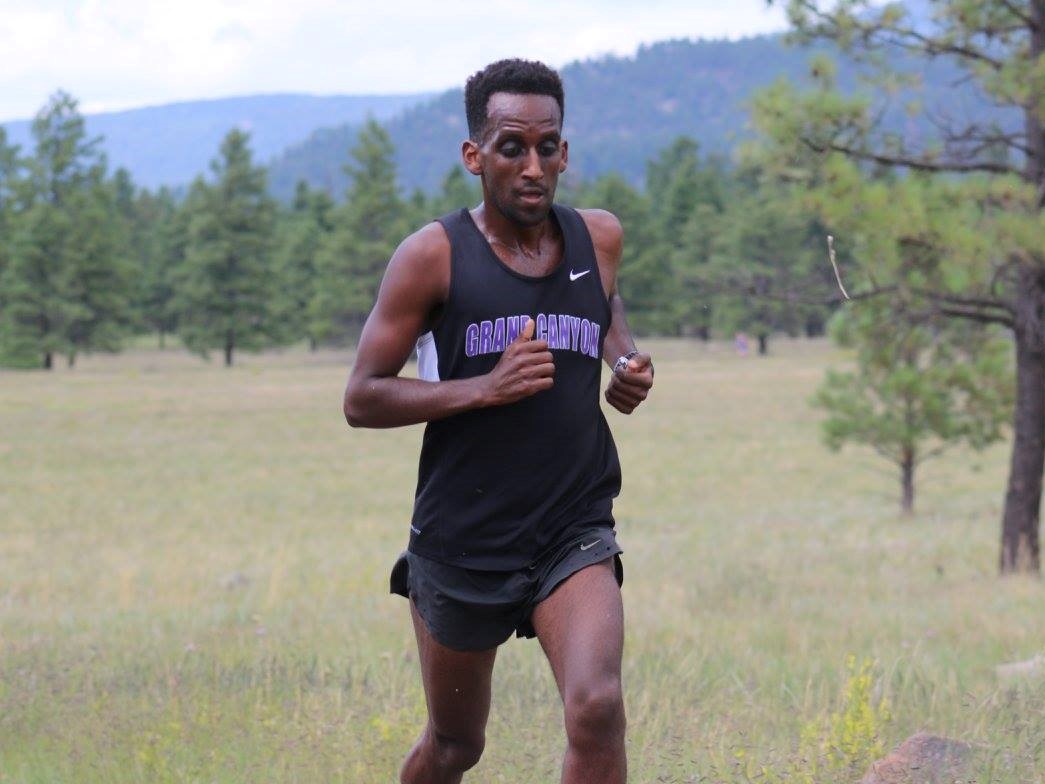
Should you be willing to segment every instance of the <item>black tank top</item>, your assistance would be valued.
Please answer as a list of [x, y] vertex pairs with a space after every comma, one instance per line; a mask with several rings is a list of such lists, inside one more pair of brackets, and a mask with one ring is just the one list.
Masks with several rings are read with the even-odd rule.
[[409, 548], [412, 552], [445, 563], [485, 570], [521, 569], [580, 526], [603, 523], [612, 527], [612, 500], [620, 490], [620, 468], [616, 449], [600, 406], [602, 348], [611, 317], [589, 232], [580, 215], [571, 208], [555, 205], [552, 212], [563, 234], [564, 254], [561, 263], [547, 276], [530, 277], [510, 269], [497, 257], [465, 208], [439, 219], [451, 243], [451, 276], [448, 297], [434, 327], [417, 341], [419, 376], [428, 380], [462, 379], [489, 373], [530, 317], [535, 321], [535, 338], [547, 340], [555, 362], [554, 387], [511, 404], [472, 410], [427, 424], [423, 439]]

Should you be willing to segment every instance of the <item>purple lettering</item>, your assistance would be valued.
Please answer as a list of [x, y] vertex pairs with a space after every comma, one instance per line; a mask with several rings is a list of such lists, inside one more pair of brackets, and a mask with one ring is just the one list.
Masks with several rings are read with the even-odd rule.
[[548, 341], [550, 349], [557, 349], [561, 347], [559, 344], [560, 338], [558, 326], [558, 321], [555, 315], [549, 315], [547, 324], [548, 330]]
[[504, 351], [506, 346], [505, 341], [505, 318], [502, 317], [495, 320], [493, 334], [493, 340], [492, 351], [497, 352]]
[[577, 351], [580, 333], [581, 318], [569, 315], [571, 339], [571, 347], [573, 351]]
[[590, 356], [598, 360], [599, 358], [599, 339], [601, 328], [597, 322], [592, 322], [591, 325], [590, 352]]
[[479, 354], [491, 353], [493, 323], [484, 319], [480, 324], [479, 349]]
[[580, 326], [580, 331], [579, 346], [581, 353], [590, 354], [591, 324], [587, 319], [582, 319]]
[[564, 349], [569, 349], [570, 337], [570, 316], [561, 313], [558, 317], [559, 348]]
[[466, 328], [465, 341], [465, 352], [467, 357], [474, 357], [478, 353], [479, 337], [479, 330], [478, 325], [474, 323], [470, 323]]
[[535, 339], [540, 340], [546, 340], [548, 335], [547, 318], [545, 314], [539, 313], [536, 319], [536, 324]]
[[519, 316], [509, 316], [506, 320], [506, 344], [510, 344], [515, 341], [521, 331], [520, 318]]

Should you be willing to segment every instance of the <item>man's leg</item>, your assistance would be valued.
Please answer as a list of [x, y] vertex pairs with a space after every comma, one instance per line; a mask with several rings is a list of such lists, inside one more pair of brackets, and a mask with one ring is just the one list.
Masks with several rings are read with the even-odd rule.
[[400, 772], [401, 784], [458, 784], [462, 779], [463, 773], [477, 763], [484, 748], [486, 724], [490, 707], [491, 677], [497, 648], [475, 652], [456, 651], [440, 644], [432, 636], [411, 600], [410, 604], [418, 647], [422, 678], [430, 719], [420, 738], [408, 755]]
[[566, 580], [533, 611], [532, 622], [553, 671], [564, 705], [568, 745], [562, 772], [562, 784], [622, 784], [626, 781], [625, 718], [621, 687], [621, 665], [623, 642], [623, 611], [620, 590], [613, 573], [612, 559], [581, 569]]

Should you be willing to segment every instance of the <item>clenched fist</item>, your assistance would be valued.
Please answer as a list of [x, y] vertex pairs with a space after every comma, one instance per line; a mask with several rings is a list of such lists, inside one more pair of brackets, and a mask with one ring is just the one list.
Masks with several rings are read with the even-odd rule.
[[605, 393], [606, 400], [619, 411], [625, 414], [630, 414], [647, 396], [653, 384], [653, 365], [649, 354], [640, 352], [629, 360], [625, 368], [612, 374]]
[[523, 329], [516, 339], [506, 348], [493, 370], [483, 378], [485, 387], [484, 398], [488, 405], [502, 405], [514, 402], [552, 387], [554, 371], [553, 357], [546, 340], [533, 340], [535, 322], [528, 318]]

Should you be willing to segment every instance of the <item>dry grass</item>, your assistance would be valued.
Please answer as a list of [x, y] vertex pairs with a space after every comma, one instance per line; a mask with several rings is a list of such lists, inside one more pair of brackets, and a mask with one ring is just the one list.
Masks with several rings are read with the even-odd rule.
[[[89, 358], [73, 372], [0, 373], [0, 782], [389, 782], [425, 716], [404, 600], [387, 595], [387, 571], [406, 538], [421, 430], [349, 431], [338, 410], [349, 355], [295, 353], [246, 358], [230, 371], [180, 353], [139, 350], [120, 356]], [[911, 520], [897, 515], [898, 482], [885, 465], [857, 450], [832, 455], [818, 443], [817, 414], [806, 405], [828, 362], [841, 359], [822, 343], [780, 341], [770, 359], [737, 358], [725, 346], [675, 342], [653, 343], [658, 372], [655, 396], [631, 419], [609, 414], [625, 469], [625, 489], [617, 504], [619, 536], [625, 549], [627, 634], [625, 669], [632, 778], [635, 782], [759, 781], [750, 761], [777, 768], [792, 756], [803, 724], [836, 708], [847, 654], [873, 657], [893, 713], [887, 746], [922, 728], [974, 741], [983, 749], [978, 781], [1045, 781], [1045, 687], [1038, 683], [1002, 687], [994, 678], [993, 665], [1045, 651], [1044, 588], [1036, 579], [995, 577], [998, 525], [1007, 457], [1005, 446], [980, 455], [959, 450], [928, 466], [919, 480], [918, 514]], [[468, 782], [555, 782], [563, 738], [555, 688], [536, 644], [514, 641], [499, 656], [487, 754]]]

